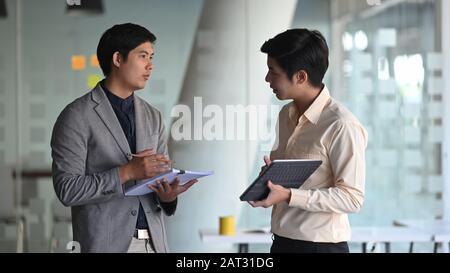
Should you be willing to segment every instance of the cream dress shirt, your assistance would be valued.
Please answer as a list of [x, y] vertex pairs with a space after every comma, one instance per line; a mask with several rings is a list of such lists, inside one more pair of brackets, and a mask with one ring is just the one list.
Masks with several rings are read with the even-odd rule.
[[344, 106], [330, 97], [329, 89], [325, 86], [319, 95], [303, 115], [300, 115], [294, 102], [285, 105], [280, 112], [277, 125], [278, 131], [277, 138], [270, 156], [271, 160], [280, 159], [318, 159], [324, 161], [321, 165], [299, 189], [291, 189], [291, 198], [289, 203], [281, 203], [273, 207], [271, 224], [272, 232], [280, 236], [293, 239], [317, 242], [339, 242], [351, 240], [351, 232], [347, 214], [357, 212], [361, 209], [364, 199], [365, 175], [365, 150], [367, 146], [368, 136], [366, 131], [354, 115]]

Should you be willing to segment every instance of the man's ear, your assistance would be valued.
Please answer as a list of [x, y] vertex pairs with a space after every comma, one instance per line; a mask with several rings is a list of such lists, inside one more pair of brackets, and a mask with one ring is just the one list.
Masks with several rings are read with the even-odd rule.
[[298, 70], [294, 75], [294, 79], [296, 84], [303, 84], [307, 82], [308, 80], [308, 75], [305, 70]]
[[115, 67], [119, 68], [123, 60], [122, 61], [122, 57], [121, 54], [118, 51], [114, 52], [114, 53], [112, 57], [112, 63]]

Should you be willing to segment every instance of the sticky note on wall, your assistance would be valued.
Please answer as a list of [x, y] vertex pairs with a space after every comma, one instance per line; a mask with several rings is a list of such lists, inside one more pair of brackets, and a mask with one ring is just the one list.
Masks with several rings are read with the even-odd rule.
[[83, 70], [85, 69], [86, 65], [86, 60], [84, 56], [82, 55], [73, 55], [71, 59], [71, 63], [72, 69], [76, 71]]
[[92, 56], [91, 54], [90, 61], [92, 67], [96, 67], [98, 68], [100, 67], [99, 62], [97, 56], [98, 55], [93, 54]]
[[88, 87], [90, 88], [94, 88], [97, 84], [98, 82], [102, 80], [102, 76], [101, 76], [97, 74], [91, 74], [88, 76], [87, 83]]

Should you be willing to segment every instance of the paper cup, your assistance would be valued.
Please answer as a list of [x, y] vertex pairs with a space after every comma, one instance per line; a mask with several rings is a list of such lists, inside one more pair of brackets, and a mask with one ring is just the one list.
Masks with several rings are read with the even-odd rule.
[[233, 216], [223, 216], [221, 217], [220, 218], [219, 229], [219, 233], [220, 235], [229, 236], [235, 235], [235, 217]]

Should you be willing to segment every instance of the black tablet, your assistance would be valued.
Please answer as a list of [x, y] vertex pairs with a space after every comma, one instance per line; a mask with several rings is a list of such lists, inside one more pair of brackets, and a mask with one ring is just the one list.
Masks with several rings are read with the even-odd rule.
[[274, 160], [248, 188], [244, 192], [240, 197], [240, 201], [256, 201], [265, 199], [269, 193], [269, 189], [266, 184], [270, 180], [275, 184], [281, 185], [287, 188], [299, 188], [321, 164], [322, 160], [310, 160], [300, 159], [298, 160]]

